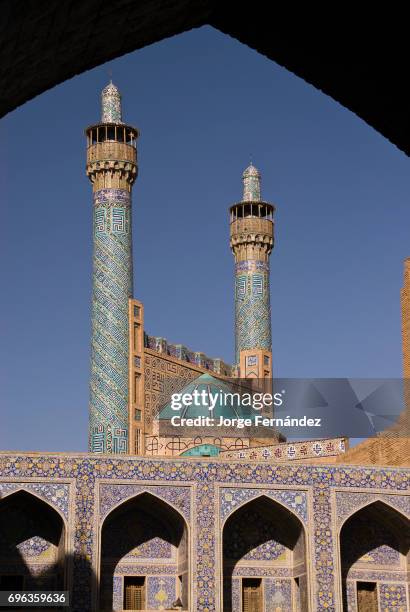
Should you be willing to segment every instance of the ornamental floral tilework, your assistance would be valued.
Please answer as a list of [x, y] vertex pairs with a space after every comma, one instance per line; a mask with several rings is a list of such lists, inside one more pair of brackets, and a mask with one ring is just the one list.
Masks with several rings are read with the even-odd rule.
[[[175, 576], [177, 572], [178, 568], [175, 564], [163, 565], [160, 561], [158, 564], [152, 565], [153, 564], [146, 565], [143, 563], [138, 565], [138, 571], [143, 575], [153, 574], [154, 575], [171, 575]], [[127, 575], [131, 575], [135, 574], [135, 565], [129, 565], [121, 563], [115, 568], [115, 572], [117, 576]]]
[[222, 488], [220, 496], [221, 518], [224, 520], [235, 510], [243, 504], [255, 498], [263, 495], [283, 505], [293, 512], [305, 523], [307, 519], [307, 500], [305, 491], [300, 491], [261, 489]]
[[264, 587], [265, 601], [265, 612], [286, 612], [292, 610], [292, 599], [291, 584], [290, 580], [265, 579]]
[[232, 596], [231, 594], [232, 600], [231, 598], [232, 604], [232, 610], [240, 610], [241, 608], [241, 599], [242, 601], [241, 592], [241, 580], [237, 578], [233, 578], [235, 579], [232, 579]]
[[[402, 468], [392, 468], [333, 465], [273, 464], [248, 461], [243, 463], [226, 460], [154, 459], [136, 457], [60, 454], [0, 453], [0, 484], [8, 490], [11, 479], [21, 485], [49, 486], [47, 495], [61, 487], [60, 480], [73, 479], [75, 495], [72, 505], [68, 503], [68, 498], [55, 496], [60, 510], [66, 512], [69, 528], [74, 537], [74, 550], [67, 560], [73, 612], [88, 612], [98, 609], [98, 595], [93, 587], [93, 576], [98, 570], [98, 541], [100, 525], [100, 502], [97, 495], [99, 485], [154, 486], [171, 486], [192, 488], [193, 494], [188, 524], [190, 537], [190, 610], [197, 612], [221, 612], [221, 600], [220, 529], [215, 519], [219, 516], [228, 516], [229, 506], [221, 507], [220, 489], [242, 491], [245, 499], [258, 488], [281, 494], [286, 490], [293, 495], [284, 506], [292, 502], [297, 505], [292, 511], [304, 522], [310, 545], [309, 552], [311, 609], [317, 612], [341, 612], [338, 589], [339, 582], [337, 552], [336, 526], [338, 514], [335, 491], [351, 494], [352, 505], [356, 495], [390, 496], [404, 509], [410, 491], [409, 470]], [[398, 575], [396, 599], [390, 598], [390, 609], [399, 611], [399, 607], [391, 607], [403, 590]], [[307, 496], [305, 510], [296, 498], [302, 492]], [[380, 589], [380, 602], [384, 600], [387, 586]], [[394, 572], [390, 572], [391, 580], [382, 583], [391, 587]], [[168, 576], [163, 570], [158, 576]]]
[[113, 576], [113, 597], [112, 601], [113, 605], [113, 610], [117, 611], [123, 609], [123, 581], [121, 576]]
[[380, 602], [379, 604], [380, 612], [407, 612], [409, 609], [408, 604], [409, 604], [406, 592], [406, 585], [400, 584], [381, 584], [379, 587], [379, 596]]
[[410, 516], [410, 497], [406, 496], [364, 493], [356, 492], [352, 493], [348, 492], [336, 492], [337, 520], [339, 528], [349, 516], [360, 508], [379, 500], [398, 510], [406, 516]]
[[4, 498], [6, 496], [19, 490], [25, 490], [34, 494], [56, 508], [67, 518], [69, 510], [69, 484], [57, 483], [54, 484], [41, 482], [39, 483], [33, 482], [23, 482], [21, 483], [0, 483], [0, 498]]
[[234, 570], [233, 575], [236, 577], [242, 576], [245, 577], [287, 577], [291, 576], [293, 572], [292, 569], [284, 567], [268, 566], [263, 566], [259, 565], [254, 567], [237, 565]]
[[189, 521], [190, 515], [191, 504], [189, 487], [150, 485], [146, 486], [142, 485], [110, 484], [104, 484], [100, 486], [99, 507], [100, 520], [103, 520], [111, 510], [121, 502], [136, 496], [145, 492], [156, 496], [172, 505]]
[[171, 607], [176, 598], [176, 581], [175, 577], [165, 576], [159, 576], [157, 577], [148, 577], [147, 582], [147, 608], [151, 610], [163, 610]]
[[356, 587], [356, 583], [353, 581], [347, 581], [346, 584], [346, 601], [348, 609], [348, 612], [357, 612], [357, 608]]
[[54, 562], [57, 557], [57, 547], [39, 536], [35, 536], [17, 545], [16, 548], [17, 553], [25, 560], [29, 561], [33, 559], [38, 560]]

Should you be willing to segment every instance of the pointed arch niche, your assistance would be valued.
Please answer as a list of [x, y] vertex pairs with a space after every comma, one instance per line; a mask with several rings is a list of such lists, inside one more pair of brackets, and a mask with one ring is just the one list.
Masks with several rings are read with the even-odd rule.
[[174, 507], [151, 493], [143, 492], [125, 501], [111, 511], [106, 517], [101, 527], [100, 566], [100, 610], [129, 610], [164, 609], [170, 608], [179, 597], [184, 610], [188, 610], [189, 600], [189, 536], [188, 527], [184, 518]]
[[66, 586], [66, 558], [66, 526], [63, 518], [58, 511], [45, 501], [25, 490], [19, 490], [0, 499], [0, 590], [64, 590]]
[[223, 528], [223, 612], [276, 612], [305, 611], [309, 610], [305, 530], [301, 521], [289, 510], [264, 494], [247, 502], [234, 511], [227, 519]]
[[342, 525], [339, 536], [343, 608], [344, 612], [377, 612], [381, 610], [400, 612], [409, 609], [408, 592], [408, 584], [410, 552], [410, 521], [402, 513], [380, 500], [376, 500], [359, 509], [348, 517]]

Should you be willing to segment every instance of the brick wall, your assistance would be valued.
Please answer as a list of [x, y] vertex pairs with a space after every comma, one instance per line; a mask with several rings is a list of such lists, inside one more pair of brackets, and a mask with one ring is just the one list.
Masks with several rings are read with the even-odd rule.
[[404, 280], [401, 292], [402, 338], [403, 364], [403, 375], [405, 379], [406, 409], [395, 426], [384, 432], [378, 437], [368, 439], [351, 449], [343, 456], [337, 458], [337, 463], [370, 464], [401, 466], [410, 466], [410, 257], [404, 261]]

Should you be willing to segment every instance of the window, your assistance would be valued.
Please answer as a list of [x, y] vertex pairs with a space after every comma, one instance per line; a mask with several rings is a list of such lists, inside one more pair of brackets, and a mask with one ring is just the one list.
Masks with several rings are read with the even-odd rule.
[[244, 216], [247, 217], [252, 216], [252, 210], [251, 205], [247, 204], [244, 207]]
[[134, 305], [134, 317], [139, 318], [140, 314], [140, 307], [136, 305]]
[[373, 582], [357, 582], [357, 612], [378, 612], [379, 608], [378, 606], [377, 587], [377, 583]]
[[136, 403], [139, 401], [139, 390], [140, 392], [139, 386], [141, 375], [137, 373], [135, 373], [134, 380], [134, 396], [133, 400], [135, 404]]
[[124, 579], [124, 610], [145, 610], [145, 577], [137, 576], [126, 576]]
[[133, 145], [135, 144], [136, 134], [131, 130], [126, 130], [126, 140], [127, 144]]
[[135, 409], [135, 416], [134, 414], [135, 421], [141, 421], [141, 417], [142, 411], [140, 409], [136, 408]]
[[242, 612], [262, 612], [262, 579], [254, 579], [244, 578], [242, 581]]
[[140, 325], [136, 323], [134, 323], [134, 350], [138, 351], [139, 350], [140, 350], [139, 346], [140, 340]]
[[141, 358], [138, 356], [134, 356], [134, 366], [137, 368], [141, 368]]

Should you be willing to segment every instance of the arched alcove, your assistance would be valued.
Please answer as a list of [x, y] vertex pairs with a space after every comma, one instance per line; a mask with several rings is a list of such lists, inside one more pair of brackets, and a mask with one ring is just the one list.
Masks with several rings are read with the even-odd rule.
[[308, 591], [305, 532], [301, 521], [288, 509], [265, 496], [261, 496], [246, 503], [229, 516], [223, 529], [223, 612], [239, 612], [251, 610], [255, 612], [284, 612], [289, 610], [302, 611], [308, 610]]
[[409, 567], [410, 543], [410, 521], [399, 512], [381, 501], [376, 501], [358, 510], [345, 521], [340, 532], [341, 577], [342, 585], [343, 611], [348, 612], [377, 612], [381, 610], [408, 610], [408, 586], [406, 580]]
[[178, 511], [164, 501], [149, 493], [144, 492], [126, 501], [111, 511], [104, 521], [101, 532], [100, 605], [101, 610], [149, 609], [170, 608], [179, 597], [185, 611], [189, 607], [189, 541], [187, 524]]
[[65, 529], [64, 522], [59, 513], [46, 502], [26, 491], [20, 490], [0, 500], [0, 590], [63, 590], [65, 586]]

